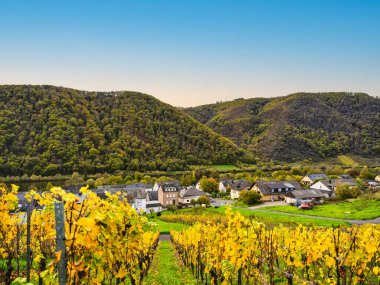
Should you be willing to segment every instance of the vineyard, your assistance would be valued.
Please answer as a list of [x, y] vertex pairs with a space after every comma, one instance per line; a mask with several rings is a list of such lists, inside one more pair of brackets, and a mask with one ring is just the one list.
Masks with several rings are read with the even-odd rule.
[[[380, 225], [370, 225], [346, 227], [269, 226], [250, 217], [246, 217], [227, 208], [226, 214], [216, 213], [212, 214], [202, 211], [189, 211], [161, 216], [163, 222], [191, 224], [188, 229], [171, 232], [172, 245], [163, 243], [153, 274], [150, 269], [158, 243], [158, 230], [148, 219], [131, 208], [123, 194], [107, 195], [107, 199], [102, 199], [86, 188], [81, 188], [81, 195], [68, 194], [60, 188], [54, 188], [42, 194], [31, 192], [27, 197], [29, 206], [26, 214], [18, 212], [17, 186], [13, 186], [11, 190], [0, 186], [0, 284], [26, 284], [26, 279], [33, 284], [164, 284], [153, 280], [158, 277], [169, 281], [165, 276], [182, 276], [183, 268], [178, 267], [174, 273], [172, 267], [176, 259], [174, 253], [167, 255], [173, 245], [183, 265], [191, 271], [199, 284], [222, 285], [277, 284], [328, 284], [347, 285], [354, 284], [371, 285], [380, 284]], [[186, 279], [177, 284], [187, 284]]]
[[[130, 206], [122, 194], [110, 195], [103, 200], [85, 188], [81, 189], [81, 199], [73, 194], [68, 194], [60, 188], [54, 188], [40, 195], [32, 192], [28, 197], [30, 205], [38, 205], [37, 209], [29, 211], [29, 216], [18, 212], [17, 187], [13, 185], [11, 191], [1, 186], [0, 191], [0, 284], [12, 284], [16, 278], [25, 277], [34, 284], [126, 284], [141, 284], [146, 276], [150, 266], [158, 241], [158, 231], [148, 222], [147, 218], [139, 215]], [[62, 222], [62, 235], [58, 234], [60, 229], [60, 222]]]
[[201, 284], [235, 284], [239, 285], [252, 284], [359, 284], [367, 285], [372, 284], [380, 284], [380, 225], [368, 225], [357, 227], [326, 228], [301, 226], [293, 228], [279, 226], [268, 230], [264, 225], [253, 220], [245, 218], [239, 213], [234, 214], [228, 208], [225, 220], [219, 223], [197, 223], [188, 229], [181, 232], [171, 232], [173, 242], [180, 257], [185, 265], [189, 267]]

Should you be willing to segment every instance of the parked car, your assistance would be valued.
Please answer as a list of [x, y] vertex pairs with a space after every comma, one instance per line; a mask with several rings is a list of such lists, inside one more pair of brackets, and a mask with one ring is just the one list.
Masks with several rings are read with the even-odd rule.
[[309, 209], [312, 209], [313, 208], [313, 204], [309, 203], [304, 203], [302, 204], [297, 208], [302, 209], [307, 209], [305, 210]]

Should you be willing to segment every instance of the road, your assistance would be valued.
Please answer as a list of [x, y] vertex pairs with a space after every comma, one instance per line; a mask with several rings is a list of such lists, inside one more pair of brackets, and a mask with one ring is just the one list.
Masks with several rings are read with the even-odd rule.
[[233, 204], [237, 202], [235, 199], [235, 201], [233, 200], [228, 200], [216, 198], [212, 198], [211, 201], [210, 205], [213, 206], [222, 206], [229, 205]]

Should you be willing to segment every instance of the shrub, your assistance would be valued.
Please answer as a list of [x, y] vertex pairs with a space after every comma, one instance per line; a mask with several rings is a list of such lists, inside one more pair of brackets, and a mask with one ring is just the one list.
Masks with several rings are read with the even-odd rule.
[[338, 185], [335, 192], [336, 195], [339, 199], [344, 200], [348, 199], [357, 198], [361, 193], [360, 189], [357, 187], [351, 187], [348, 185], [344, 184], [342, 185]]
[[167, 210], [171, 212], [175, 212], [177, 209], [177, 207], [175, 206], [167, 206]]
[[210, 205], [210, 199], [206, 196], [202, 196], [200, 197], [199, 197], [197, 201], [199, 205], [200, 204]]
[[246, 204], [251, 205], [256, 204], [260, 202], [261, 196], [258, 192], [246, 190], [244, 190], [240, 192], [239, 201], [240, 201]]

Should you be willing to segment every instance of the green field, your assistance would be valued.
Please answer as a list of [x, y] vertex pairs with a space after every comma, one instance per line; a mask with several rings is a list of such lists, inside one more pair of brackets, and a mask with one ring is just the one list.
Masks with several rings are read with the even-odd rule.
[[160, 234], [169, 234], [171, 229], [172, 230], [179, 231], [185, 228], [188, 228], [189, 226], [184, 224], [176, 223], [171, 223], [160, 220], [159, 217], [155, 217], [153, 218], [149, 218], [149, 221], [153, 222], [156, 224], [157, 224], [158, 229], [160, 232]]
[[234, 165], [226, 164], [228, 165], [191, 165], [190, 168], [193, 169], [201, 168], [205, 168], [216, 169], [214, 170], [224, 172], [228, 171], [241, 170], [240, 168]]
[[378, 199], [366, 200], [368, 199], [356, 199], [348, 201], [333, 203], [329, 203], [321, 205], [316, 206], [310, 210], [301, 210], [294, 206], [281, 206], [265, 207], [260, 209], [264, 210], [282, 212], [300, 214], [314, 216], [318, 216], [335, 218], [344, 219], [350, 219], [363, 220], [376, 218], [380, 216], [380, 200]]
[[239, 170], [241, 169], [234, 165], [214, 165], [210, 167], [213, 168], [218, 171], [228, 171]]
[[[246, 209], [241, 209], [233, 208], [233, 212], [239, 211], [243, 216], [250, 217], [254, 217], [258, 221], [266, 224], [270, 226], [275, 226], [281, 224], [285, 225], [292, 226], [299, 224], [310, 226], [320, 226], [327, 227], [343, 225], [349, 225], [349, 223], [342, 221], [338, 221], [320, 218], [307, 217], [289, 216], [284, 215], [280, 213], [269, 213]], [[221, 207], [217, 208], [208, 208], [207, 211], [221, 213], [225, 213], [225, 207]], [[264, 209], [263, 207], [259, 209]]]

